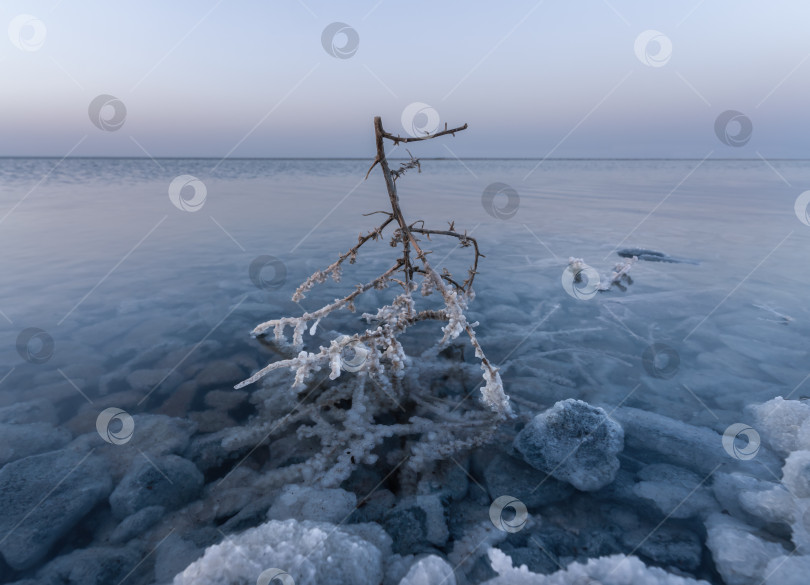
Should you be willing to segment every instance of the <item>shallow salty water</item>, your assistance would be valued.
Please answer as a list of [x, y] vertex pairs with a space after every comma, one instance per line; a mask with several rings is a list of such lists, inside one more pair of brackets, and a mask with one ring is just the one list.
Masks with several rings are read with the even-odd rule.
[[[749, 420], [744, 407], [780, 396], [799, 398], [810, 391], [802, 385], [808, 373], [810, 267], [806, 261], [810, 230], [797, 219], [793, 208], [796, 197], [810, 185], [810, 163], [799, 161], [580, 161], [428, 160], [398, 181], [403, 210], [409, 220], [424, 219], [428, 227], [444, 229], [449, 221], [477, 238], [483, 254], [470, 311], [489, 359], [501, 365], [506, 391], [524, 406], [543, 408], [565, 398], [579, 398], [605, 407], [634, 406], [723, 432], [731, 423]], [[206, 367], [219, 359], [239, 366], [210, 377], [207, 388], [227, 389], [271, 358], [269, 351], [247, 335], [259, 321], [316, 308], [384, 270], [396, 252], [385, 241], [368, 243], [339, 284], [329, 282], [297, 306], [289, 300], [298, 283], [356, 243], [356, 238], [381, 222], [381, 215], [362, 215], [388, 207], [379, 169], [363, 182], [369, 160], [252, 160], [2, 159], [0, 163], [0, 407], [41, 397], [56, 405], [60, 425], [76, 436], [95, 431], [95, 416], [102, 407], [117, 406], [132, 414], [152, 411], [181, 417], [206, 410], [200, 395], [178, 399], [180, 387]], [[567, 295], [560, 281], [569, 256], [579, 257], [605, 275], [618, 260], [617, 248], [651, 248], [695, 263], [638, 263], [632, 268], [633, 285], [582, 301]], [[169, 183], [178, 175], [194, 175], [206, 185], [205, 203], [193, 213], [177, 209], [168, 198]], [[510, 185], [520, 199], [515, 215], [501, 220], [482, 203], [482, 191], [495, 181]], [[434, 238], [432, 261], [462, 275], [471, 261], [470, 251]], [[666, 344], [678, 360], [663, 377], [644, 367], [643, 354], [654, 343]], [[346, 314], [322, 325], [342, 332], [358, 327], [357, 315]], [[249, 271], [263, 255], [281, 260], [261, 271], [265, 287]], [[128, 375], [138, 368], [168, 373], [145, 381]], [[370, 310], [387, 294], [371, 291], [359, 310]], [[29, 327], [45, 331], [24, 344]]]
[[[634, 398], [655, 411], [677, 408], [682, 417], [715, 420], [706, 409], [737, 411], [749, 402], [791, 392], [805, 375], [808, 311], [805, 301], [810, 275], [804, 256], [810, 232], [793, 213], [793, 200], [810, 180], [810, 164], [792, 162], [716, 161], [546, 161], [526, 177], [537, 161], [424, 161], [422, 174], [412, 171], [398, 182], [405, 215], [441, 229], [451, 219], [478, 238], [484, 254], [477, 283], [478, 300], [470, 307], [481, 324], [482, 340], [497, 360], [508, 355], [515, 373], [549, 349], [576, 348], [556, 355], [558, 360], [583, 362], [594, 384], [570, 389], [577, 397], [608, 402], [643, 379], [644, 391]], [[68, 385], [61, 372], [74, 371], [89, 398], [97, 392], [99, 375], [109, 374], [108, 359], [123, 347], [142, 352], [167, 339], [194, 345], [203, 338], [221, 345], [223, 360], [236, 350], [262, 356], [246, 334], [256, 322], [298, 309], [287, 300], [300, 280], [354, 243], [357, 235], [375, 226], [381, 216], [361, 215], [387, 206], [384, 185], [376, 173], [363, 183], [367, 160], [239, 160], [222, 162], [204, 160], [5, 159], [1, 161], [0, 223], [2, 340], [0, 399], [5, 403], [22, 400], [44, 385]], [[617, 262], [616, 247], [644, 247], [699, 261], [699, 265], [640, 262], [631, 271], [636, 283], [625, 292], [614, 290], [584, 302], [566, 295], [559, 281], [569, 256], [580, 257], [604, 274]], [[203, 180], [208, 194], [202, 209], [191, 214], [174, 208], [166, 192], [172, 178], [185, 173]], [[652, 342], [667, 343], [680, 354], [679, 376], [666, 380], [645, 377], [640, 354]], [[30, 326], [44, 329], [54, 340], [53, 357], [43, 364], [25, 363], [15, 349], [17, 334]], [[518, 212], [503, 221], [486, 212], [480, 195], [493, 181], [509, 184], [520, 196]], [[250, 262], [265, 254], [283, 260], [287, 276], [266, 268], [262, 277], [274, 283], [271, 290], [259, 290], [249, 277]], [[346, 274], [346, 286], [372, 276], [393, 251], [383, 242], [367, 244], [371, 264]], [[467, 252], [436, 241], [434, 256], [461, 273], [470, 265]], [[308, 310], [344, 288], [333, 285], [302, 303]], [[528, 392], [543, 404], [555, 399], [539, 384]], [[766, 308], [793, 318], [788, 324]], [[700, 401], [679, 387], [685, 383]]]

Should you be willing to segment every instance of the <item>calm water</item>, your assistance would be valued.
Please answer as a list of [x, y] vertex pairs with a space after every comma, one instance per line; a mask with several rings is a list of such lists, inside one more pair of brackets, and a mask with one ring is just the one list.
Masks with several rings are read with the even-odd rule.
[[[810, 184], [810, 163], [789, 161], [714, 161], [549, 161], [530, 173], [536, 161], [424, 161], [421, 175], [412, 170], [398, 182], [404, 213], [440, 230], [451, 220], [478, 238], [483, 254], [473, 312], [485, 350], [502, 369], [508, 392], [543, 405], [571, 396], [610, 406], [622, 402], [721, 430], [741, 417], [744, 405], [793, 392], [794, 399], [810, 390], [796, 387], [808, 373], [810, 230], [796, 219], [792, 203]], [[81, 409], [119, 399], [130, 412], [157, 411], [183, 415], [168, 401], [175, 387], [212, 360], [237, 360], [244, 375], [270, 355], [247, 334], [257, 322], [302, 310], [288, 299], [303, 278], [355, 243], [357, 235], [375, 226], [382, 216], [361, 214], [386, 209], [387, 199], [379, 170], [363, 183], [368, 160], [233, 160], [218, 165], [210, 160], [0, 159], [0, 270], [0, 405], [43, 396], [53, 400], [73, 434], [94, 431], [92, 417], [76, 418]], [[568, 296], [559, 281], [569, 256], [580, 257], [604, 274], [614, 265], [616, 246], [652, 248], [699, 264], [638, 263], [633, 269], [634, 285], [583, 301]], [[329, 284], [301, 303], [311, 310], [372, 276], [394, 257], [386, 241], [373, 243], [340, 285]], [[200, 178], [208, 189], [204, 204], [194, 213], [177, 210], [167, 195], [171, 180], [185, 173]], [[496, 219], [482, 206], [482, 191], [493, 182], [507, 183], [519, 194], [519, 208], [511, 219]], [[53, 339], [53, 356], [40, 364], [24, 361], [15, 347], [21, 330], [38, 326]], [[643, 350], [657, 341], [675, 349], [681, 362], [670, 378], [651, 377], [642, 366]], [[161, 388], [139, 387], [125, 376], [136, 369], [164, 366], [172, 351], [181, 358]], [[469, 266], [469, 251], [436, 240], [432, 258], [460, 274]], [[270, 290], [257, 287], [249, 276], [250, 263], [263, 254], [281, 259], [285, 270], [264, 269], [262, 277], [280, 284]], [[343, 330], [357, 326], [357, 317], [349, 314], [323, 326]], [[363, 308], [369, 309], [386, 294], [375, 292]], [[179, 409], [205, 408], [192, 400]], [[28, 348], [37, 354], [38, 338]]]

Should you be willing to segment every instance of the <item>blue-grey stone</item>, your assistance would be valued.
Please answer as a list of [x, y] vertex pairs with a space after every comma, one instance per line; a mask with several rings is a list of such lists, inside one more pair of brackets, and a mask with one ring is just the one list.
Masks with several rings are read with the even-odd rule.
[[54, 544], [64, 536], [97, 504], [109, 495], [112, 485], [111, 477], [102, 460], [90, 453], [83, 454], [65, 450], [59, 450], [32, 456], [9, 463], [0, 470], [0, 500], [2, 507], [0, 518], [0, 532], [3, 536], [0, 542], [0, 552], [10, 567], [19, 570], [30, 568], [43, 559]]
[[144, 508], [152, 506], [162, 506], [169, 510], [177, 509], [198, 497], [202, 491], [204, 479], [202, 474], [192, 462], [174, 455], [166, 455], [149, 460], [144, 460], [126, 474], [110, 496], [110, 504], [113, 514], [117, 518], [122, 519]]
[[595, 491], [613, 482], [620, 465], [617, 455], [624, 449], [624, 433], [622, 427], [608, 416], [603, 409], [575, 399], [568, 399], [557, 403], [549, 409], [537, 415], [523, 428], [514, 441], [514, 447], [528, 464], [583, 491]]

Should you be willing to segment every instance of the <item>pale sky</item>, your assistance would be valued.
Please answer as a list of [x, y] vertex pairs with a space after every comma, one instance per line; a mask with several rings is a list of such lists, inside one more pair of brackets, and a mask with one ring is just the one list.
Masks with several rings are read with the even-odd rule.
[[[810, 34], [810, 4], [796, 1], [715, 0], [676, 2], [641, 0], [522, 0], [499, 2], [269, 0], [75, 1], [4, 0], [0, 6], [0, 127], [0, 156], [39, 156], [270, 157], [368, 157], [373, 151], [372, 116], [381, 115], [388, 131], [403, 133], [402, 114], [416, 102], [414, 123], [470, 124], [463, 137], [420, 147], [420, 156], [563, 158], [597, 157], [752, 158], [810, 158]], [[119, 126], [114, 132], [97, 127], [90, 119], [89, 108], [99, 94], [118, 99], [95, 113], [98, 125]], [[333, 44], [321, 42], [325, 31], [337, 30]], [[724, 144], [715, 128], [719, 116], [727, 138]]]

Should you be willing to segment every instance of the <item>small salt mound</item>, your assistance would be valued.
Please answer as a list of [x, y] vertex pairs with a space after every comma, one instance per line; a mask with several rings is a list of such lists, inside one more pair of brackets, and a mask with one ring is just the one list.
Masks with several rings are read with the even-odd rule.
[[268, 569], [277, 568], [290, 574], [298, 585], [315, 585], [326, 583], [333, 585], [378, 585], [383, 579], [383, 555], [380, 549], [369, 541], [367, 532], [381, 532], [371, 540], [379, 541], [390, 540], [379, 526], [370, 524], [339, 527], [333, 524], [308, 521], [271, 521], [237, 535], [228, 536], [222, 543], [209, 547], [201, 557], [174, 578], [174, 585], [231, 585], [235, 583], [256, 583], [259, 576]]
[[531, 573], [525, 565], [518, 568], [514, 567], [510, 557], [496, 548], [491, 548], [488, 552], [492, 567], [499, 575], [481, 585], [577, 585], [585, 583], [599, 583], [603, 585], [710, 585], [705, 581], [692, 579], [671, 574], [658, 567], [647, 567], [638, 557], [619, 555], [607, 556], [589, 560], [586, 564], [572, 563], [565, 568], [550, 575]]
[[810, 573], [810, 556], [785, 555], [780, 557], [775, 558], [770, 561], [765, 571], [766, 577], [765, 585], [806, 585], [808, 577]]
[[706, 522], [708, 538], [706, 543], [712, 553], [716, 568], [727, 585], [753, 585], [762, 582], [766, 568], [771, 559], [785, 555], [789, 552], [780, 544], [768, 541], [759, 536], [755, 529], [731, 517], [721, 514], [713, 514]]
[[435, 555], [429, 555], [419, 560], [412, 565], [405, 577], [400, 581], [399, 585], [456, 585], [457, 582], [454, 575], [452, 567], [443, 559]]
[[794, 451], [810, 449], [810, 405], [796, 400], [785, 400], [781, 397], [777, 397], [769, 401], [759, 405], [749, 407], [756, 420], [756, 427], [773, 449], [783, 455]]

